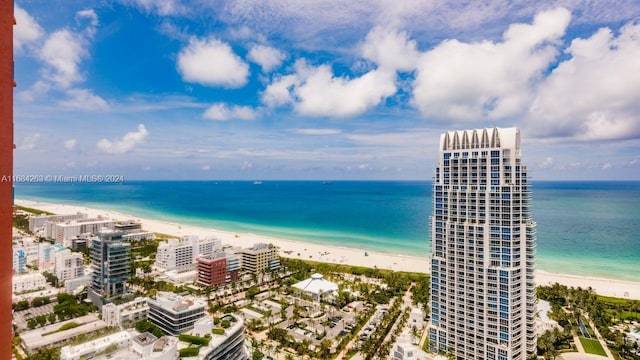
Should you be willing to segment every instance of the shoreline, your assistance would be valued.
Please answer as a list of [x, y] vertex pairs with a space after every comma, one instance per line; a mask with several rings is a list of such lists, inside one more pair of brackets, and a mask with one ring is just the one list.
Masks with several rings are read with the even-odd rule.
[[[80, 212], [88, 213], [91, 218], [99, 215], [121, 221], [131, 221], [141, 222], [144, 230], [173, 236], [196, 235], [203, 237], [216, 237], [221, 240], [223, 244], [247, 248], [258, 242], [272, 243], [280, 248], [280, 256], [290, 258], [366, 267], [411, 272], [430, 273], [430, 262], [428, 257], [420, 257], [374, 252], [368, 250], [343, 246], [326, 245], [279, 238], [257, 234], [236, 232], [188, 225], [167, 221], [144, 218], [111, 210], [98, 209], [75, 205], [70, 205], [30, 200], [16, 199], [14, 204], [60, 214], [68, 214]], [[600, 295], [629, 299], [640, 299], [640, 282], [633, 282], [620, 280], [564, 274], [551, 273], [541, 270], [536, 270], [535, 280], [538, 285], [549, 285], [556, 282], [568, 286], [587, 288], [591, 287]]]

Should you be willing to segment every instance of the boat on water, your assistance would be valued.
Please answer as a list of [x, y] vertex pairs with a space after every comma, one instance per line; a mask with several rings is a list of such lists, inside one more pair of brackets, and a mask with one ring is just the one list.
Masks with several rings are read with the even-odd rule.
[[253, 183], [254, 185], [258, 185], [262, 184], [262, 181], [254, 181]]

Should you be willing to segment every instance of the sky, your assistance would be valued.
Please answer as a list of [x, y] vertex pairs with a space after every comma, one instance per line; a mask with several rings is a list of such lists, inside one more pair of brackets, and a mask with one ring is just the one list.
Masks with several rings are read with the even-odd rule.
[[442, 0], [232, 0], [16, 0], [14, 36], [15, 78], [15, 173], [19, 175], [115, 175], [126, 179], [193, 180], [275, 179], [364, 180], [430, 180], [437, 162], [440, 133], [451, 130], [517, 126], [521, 130], [523, 159], [533, 180], [640, 180], [640, 3], [636, 0], [587, 1], [573, 0], [454, 1]]

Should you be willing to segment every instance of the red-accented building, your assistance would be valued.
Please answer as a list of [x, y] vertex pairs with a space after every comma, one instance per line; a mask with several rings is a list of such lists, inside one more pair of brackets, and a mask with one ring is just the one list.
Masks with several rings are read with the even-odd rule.
[[227, 261], [225, 253], [216, 253], [212, 255], [198, 257], [196, 260], [197, 281], [202, 284], [212, 287], [226, 283], [227, 271]]

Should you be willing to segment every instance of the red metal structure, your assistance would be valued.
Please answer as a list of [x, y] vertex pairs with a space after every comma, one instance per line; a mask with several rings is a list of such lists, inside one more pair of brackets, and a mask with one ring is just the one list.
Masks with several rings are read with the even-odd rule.
[[13, 71], [14, 67], [13, 60], [13, 27], [15, 23], [13, 0], [0, 0], [0, 359], [11, 359], [11, 342], [13, 334], [12, 323], [12, 227], [13, 205], [13, 151], [14, 147], [13, 136], [13, 89], [15, 85]]

